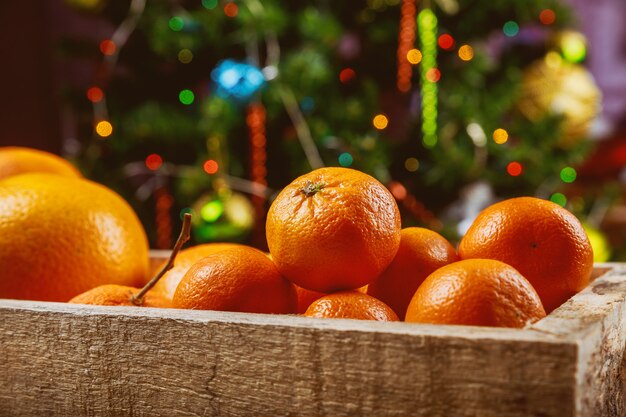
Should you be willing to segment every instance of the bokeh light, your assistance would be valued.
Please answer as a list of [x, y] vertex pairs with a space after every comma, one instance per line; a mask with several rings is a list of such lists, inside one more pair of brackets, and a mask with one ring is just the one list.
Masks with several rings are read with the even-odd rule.
[[155, 153], [154, 153], [147, 156], [145, 162], [146, 167], [150, 170], [155, 171], [159, 169], [162, 165], [163, 164], [163, 160], [161, 156]]
[[430, 68], [426, 73], [426, 79], [431, 82], [435, 83], [439, 81], [441, 77], [441, 73], [439, 69], [437, 68]]
[[562, 35], [560, 44], [563, 56], [568, 62], [577, 63], [582, 61], [586, 58], [587, 52], [586, 41], [585, 37], [581, 33], [573, 32], [567, 32]]
[[503, 144], [507, 142], [509, 137], [508, 133], [505, 129], [499, 128], [494, 131], [492, 136], [495, 143], [498, 144]]
[[184, 27], [184, 21], [181, 17], [177, 16], [175, 16], [169, 19], [168, 25], [171, 30], [177, 32], [181, 31]]
[[452, 49], [455, 43], [454, 39], [451, 35], [447, 34], [443, 34], [439, 36], [438, 41], [438, 45], [443, 49], [447, 50]]
[[345, 84], [351, 81], [356, 75], [355, 71], [351, 68], [344, 68], [344, 69], [340, 71], [339, 78], [341, 83]]
[[96, 103], [100, 102], [104, 98], [104, 94], [102, 90], [98, 87], [94, 86], [89, 88], [86, 93], [87, 97], [91, 102]]
[[458, 51], [458, 55], [460, 59], [464, 61], [468, 61], [472, 60], [474, 56], [474, 52], [473, 48], [469, 45], [466, 44], [461, 46]]
[[566, 205], [567, 201], [567, 199], [565, 195], [561, 193], [555, 193], [551, 195], [550, 200], [551, 201], [563, 207]]
[[402, 201], [406, 198], [408, 193], [406, 187], [400, 183], [396, 181], [392, 181], [389, 186], [389, 189], [392, 194], [398, 201]]
[[404, 165], [405, 169], [410, 172], [414, 172], [418, 170], [419, 168], [419, 162], [418, 158], [410, 157], [405, 160]]
[[238, 6], [233, 2], [229, 2], [225, 4], [224, 9], [224, 14], [227, 16], [232, 18], [237, 16], [238, 14]]
[[97, 134], [102, 137], [105, 138], [109, 136], [113, 133], [113, 127], [112, 125], [109, 121], [103, 120], [99, 122], [98, 122], [95, 129]]
[[191, 50], [185, 48], [178, 52], [178, 59], [181, 63], [186, 64], [190, 63], [193, 59], [193, 54]]
[[338, 158], [338, 161], [340, 165], [344, 167], [348, 167], [352, 165], [353, 161], [353, 156], [349, 153], [345, 152], [341, 154], [340, 154]]
[[420, 63], [422, 59], [422, 54], [420, 50], [413, 48], [415, 49], [410, 49], [407, 53], [407, 59], [411, 64], [415, 65]]
[[210, 201], [203, 206], [200, 211], [200, 215], [203, 220], [209, 223], [212, 223], [216, 221], [220, 218], [224, 211], [224, 207], [222, 202], [218, 200]]
[[216, 0], [202, 0], [202, 6], [207, 9], [211, 10], [217, 7], [218, 3], [218, 1]]
[[388, 119], [384, 114], [379, 114], [374, 117], [372, 122], [375, 128], [379, 130], [381, 130], [385, 129], [388, 125], [389, 120]]
[[203, 165], [203, 168], [206, 173], [211, 175], [217, 173], [219, 168], [217, 161], [210, 159], [206, 161], [205, 161]]
[[571, 167], [564, 167], [560, 172], [560, 177], [563, 182], [567, 183], [571, 183], [575, 181], [577, 177], [577, 173], [575, 169]]
[[100, 42], [99, 48], [102, 54], [108, 56], [114, 55], [116, 51], [116, 45], [112, 40], [106, 39]]
[[195, 99], [195, 95], [192, 91], [188, 89], [185, 89], [179, 92], [179, 100], [182, 104], [189, 105], [193, 103]]
[[507, 173], [511, 176], [516, 177], [522, 174], [523, 170], [523, 168], [522, 164], [516, 161], [513, 161], [508, 164], [506, 170], [507, 168]]
[[519, 32], [519, 25], [514, 21], [507, 21], [503, 26], [503, 33], [508, 37], [512, 37], [516, 36]]
[[549, 25], [553, 24], [556, 20], [556, 15], [554, 11], [550, 9], [545, 9], [540, 12], [539, 17], [540, 22], [545, 25]]

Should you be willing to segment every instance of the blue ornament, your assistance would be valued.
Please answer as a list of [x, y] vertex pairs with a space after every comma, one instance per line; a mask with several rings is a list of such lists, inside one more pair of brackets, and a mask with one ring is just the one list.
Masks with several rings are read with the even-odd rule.
[[211, 73], [211, 77], [217, 87], [217, 94], [222, 97], [236, 99], [234, 100], [245, 102], [250, 100], [252, 96], [264, 86], [266, 82], [264, 75], [258, 67], [228, 59], [219, 63]]

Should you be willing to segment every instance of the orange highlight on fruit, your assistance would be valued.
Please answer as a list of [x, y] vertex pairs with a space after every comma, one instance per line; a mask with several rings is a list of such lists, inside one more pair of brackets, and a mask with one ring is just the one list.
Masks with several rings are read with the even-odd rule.
[[55, 174], [75, 178], [81, 178], [82, 176], [78, 169], [73, 166], [70, 162], [54, 154], [47, 152], [35, 149], [23, 147], [0, 147], [0, 179], [20, 174], [34, 172]]
[[296, 312], [297, 298], [293, 284], [281, 276], [271, 259], [264, 253], [256, 249], [243, 246], [225, 249], [205, 257], [193, 265], [183, 277], [176, 290], [173, 299], [173, 307], [180, 308], [244, 312], [259, 313], [290, 314]]
[[420, 286], [411, 300], [406, 313], [405, 321], [419, 323], [467, 325], [521, 328], [546, 316], [546, 314], [538, 295], [530, 283], [514, 268], [499, 261], [487, 259], [471, 259], [452, 263], [433, 272]]
[[[80, 294], [67, 302], [74, 304], [81, 304], [111, 306], [136, 306], [131, 299], [132, 295], [138, 293], [141, 289], [134, 287], [110, 284], [99, 286]], [[145, 307], [162, 308], [167, 308], [171, 307], [171, 301], [159, 293], [150, 290], [143, 298], [141, 306]]]
[[483, 210], [475, 220], [461, 241], [459, 247], [459, 254], [462, 259], [477, 258], [497, 259], [512, 266], [528, 279], [537, 291], [547, 312], [550, 312], [581, 290], [589, 283], [593, 267], [593, 251], [588, 238], [580, 222], [573, 214], [553, 202], [531, 197], [519, 197], [499, 202]]
[[433, 272], [443, 266], [459, 260], [456, 251], [448, 241], [438, 233], [424, 228], [410, 227], [402, 230], [399, 250], [388, 268], [373, 282], [369, 284], [367, 293], [384, 302], [392, 308], [399, 317], [404, 317], [409, 303], [420, 284]]
[[358, 291], [346, 291], [327, 295], [314, 301], [308, 308], [304, 314], [306, 316], [320, 318], [342, 318], [364, 320], [389, 321], [398, 321], [398, 317], [391, 308], [381, 301], [373, 297]]
[[358, 288], [374, 280], [389, 264], [397, 252], [400, 242], [401, 219], [394, 197], [381, 183], [367, 174], [349, 168], [321, 168], [300, 177], [284, 188], [271, 205], [267, 216], [266, 231], [268, 246], [273, 259], [280, 272], [297, 285], [311, 290], [328, 293], [341, 290]]

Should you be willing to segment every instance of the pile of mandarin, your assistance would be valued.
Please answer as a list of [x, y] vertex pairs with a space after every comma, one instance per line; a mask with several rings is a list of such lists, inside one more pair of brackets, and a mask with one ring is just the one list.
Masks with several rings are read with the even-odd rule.
[[269, 254], [245, 245], [230, 243], [203, 244], [180, 250], [178, 243], [171, 258], [162, 265], [159, 273], [145, 288], [149, 275], [147, 239], [138, 219], [126, 202], [108, 188], [85, 179], [68, 163], [49, 154], [18, 148], [0, 148], [0, 298], [31, 299], [85, 304], [141, 306], [280, 314], [302, 314], [310, 317], [509, 327], [523, 327], [540, 319], [587, 285], [593, 268], [593, 251], [578, 218], [557, 204], [528, 196], [498, 202], [480, 213], [456, 248], [435, 231], [417, 227], [402, 228], [399, 210], [391, 193], [372, 176], [348, 168], [322, 168], [301, 176], [286, 186], [271, 204], [265, 225]]

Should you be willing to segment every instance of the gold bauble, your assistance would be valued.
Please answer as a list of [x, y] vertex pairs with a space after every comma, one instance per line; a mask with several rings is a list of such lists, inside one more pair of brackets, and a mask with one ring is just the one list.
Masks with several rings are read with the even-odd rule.
[[589, 72], [581, 65], [564, 61], [557, 52], [549, 52], [544, 59], [535, 62], [524, 71], [521, 94], [518, 104], [520, 110], [529, 120], [534, 121], [540, 120], [548, 114], [563, 115], [561, 146], [570, 147], [590, 134], [592, 124], [601, 110], [601, 94]]

